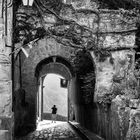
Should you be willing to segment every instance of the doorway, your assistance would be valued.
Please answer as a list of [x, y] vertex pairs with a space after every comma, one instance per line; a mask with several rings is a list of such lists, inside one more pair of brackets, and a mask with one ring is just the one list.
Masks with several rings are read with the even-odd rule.
[[[56, 105], [57, 109], [57, 114], [56, 121], [67, 121], [68, 119], [68, 90], [67, 85], [68, 87], [68, 81], [62, 76], [57, 74], [51, 73], [48, 74], [40, 78], [40, 83], [38, 95], [38, 112], [39, 120], [43, 121], [44, 120], [51, 120], [51, 114], [53, 105]], [[66, 82], [67, 83], [62, 83], [62, 82]]]

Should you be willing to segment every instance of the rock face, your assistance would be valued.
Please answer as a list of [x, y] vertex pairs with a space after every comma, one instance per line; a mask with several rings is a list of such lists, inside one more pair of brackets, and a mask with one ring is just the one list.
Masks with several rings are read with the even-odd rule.
[[[135, 51], [133, 50], [135, 46], [135, 33], [136, 27], [135, 18], [131, 16], [128, 20], [126, 15], [119, 10], [108, 10], [102, 9], [98, 10], [99, 5], [97, 1], [85, 0], [84, 1], [80, 0], [70, 0], [72, 1], [63, 0], [63, 6], [59, 10], [59, 20], [55, 15], [51, 13], [43, 13], [42, 17], [45, 21], [44, 26], [45, 31], [51, 30], [58, 38], [53, 37], [55, 36], [45, 36], [34, 44], [29, 53], [29, 57], [25, 59], [22, 55], [22, 84], [27, 93], [27, 98], [30, 102], [30, 106], [32, 106], [35, 110], [35, 105], [37, 90], [37, 80], [35, 76], [35, 71], [38, 64], [47, 58], [55, 56], [61, 57], [69, 62], [73, 69], [75, 67], [73, 58], [76, 57], [76, 52], [84, 48], [80, 47], [79, 46], [85, 44], [84, 49], [90, 52], [95, 70], [95, 74], [96, 79], [94, 95], [94, 104], [93, 106], [82, 104], [79, 98], [73, 103], [72, 103], [76, 111], [76, 118], [82, 125], [95, 132], [102, 136], [108, 140], [118, 140], [129, 139], [127, 140], [139, 139], [140, 132], [139, 131], [139, 95], [137, 88], [137, 81], [134, 75], [134, 61]], [[72, 28], [77, 34], [83, 37], [75, 41], [74, 34], [70, 33], [71, 25], [66, 25], [60, 23], [63, 21], [58, 21], [62, 18], [65, 21], [70, 21], [77, 24], [72, 25]], [[71, 43], [78, 43], [78, 49], [67, 44], [69, 39], [74, 42]], [[64, 32], [69, 32], [65, 39], [61, 38], [63, 42], [60, 42], [59, 37], [63, 36]], [[74, 91], [78, 98], [81, 91]], [[15, 78], [15, 84], [19, 82], [21, 79]], [[90, 49], [90, 39], [92, 39], [92, 46]], [[15, 76], [20, 75], [17, 70]], [[83, 114], [82, 116], [79, 116], [78, 113]], [[17, 60], [15, 64], [19, 65]], [[35, 117], [33, 113], [31, 118]], [[69, 109], [73, 110], [72, 107]], [[130, 119], [130, 122], [127, 121]]]

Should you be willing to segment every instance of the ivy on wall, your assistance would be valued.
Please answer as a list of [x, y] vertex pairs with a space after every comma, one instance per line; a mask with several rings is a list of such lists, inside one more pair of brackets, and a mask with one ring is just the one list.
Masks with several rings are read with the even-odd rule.
[[93, 98], [95, 85], [95, 70], [94, 65], [91, 58], [90, 57], [89, 53], [88, 53], [84, 50], [80, 50], [82, 51], [78, 51], [74, 60], [74, 67], [77, 74], [77, 75], [79, 82], [80, 88], [80, 92], [82, 95], [82, 103], [88, 104], [93, 102]]
[[[117, 42], [125, 40], [125, 36], [130, 34], [136, 30], [128, 31], [117, 32], [113, 31], [108, 33], [104, 27], [104, 32], [99, 30], [99, 22], [101, 19], [99, 10], [79, 9], [75, 9], [70, 5], [65, 4], [60, 1], [55, 0], [51, 1], [42, 0], [38, 1], [36, 0], [33, 8], [30, 9], [20, 6], [16, 14], [16, 21], [15, 34], [14, 39], [16, 43], [22, 42], [23, 45], [28, 43], [38, 38], [40, 39], [46, 37], [50, 37], [55, 39], [59, 43], [65, 45], [63, 46], [71, 47], [75, 48], [77, 53], [75, 54], [74, 63], [75, 71], [78, 73], [81, 86], [82, 93], [84, 98], [86, 96], [85, 100], [87, 103], [90, 102], [92, 93], [91, 92], [95, 87], [90, 83], [94, 83], [95, 77], [93, 69], [93, 65], [89, 59], [88, 52], [93, 50], [99, 62], [104, 62], [110, 56], [110, 63], [114, 63], [113, 59], [111, 56], [111, 52], [114, 51], [126, 49], [130, 49], [129, 47], [124, 49], [121, 45], [114, 48], [110, 47], [104, 47], [105, 43], [101, 41], [100, 37], [102, 37], [104, 41], [106, 34], [114, 35], [113, 38], [118, 38], [110, 45], [112, 46], [116, 43], [120, 44]], [[71, 10], [64, 11], [66, 15], [75, 13], [75, 15], [78, 13], [83, 13], [87, 15], [92, 13], [95, 17], [95, 22], [98, 27], [94, 30], [87, 26], [79, 24], [77, 21], [70, 18], [63, 17], [60, 10], [65, 7]], [[136, 21], [137, 14], [137, 10], [133, 9], [129, 10], [120, 9], [118, 14], [120, 18], [121, 24], [124, 24], [124, 28], [128, 30], [125, 26], [126, 22], [130, 26], [134, 24]], [[114, 18], [111, 17], [112, 15], [110, 17], [112, 23], [116, 26]], [[122, 80], [114, 78], [113, 79], [117, 83]], [[112, 95], [106, 94], [110, 96], [106, 98], [110, 100]], [[91, 80], [87, 82], [87, 76]], [[114, 36], [120, 34], [120, 37]], [[107, 24], [105, 27], [107, 28]], [[120, 89], [116, 89], [117, 91]]]
[[[79, 23], [72, 19], [65, 19], [67, 18], [61, 16], [60, 14], [60, 10], [68, 6], [68, 8], [73, 10], [71, 12], [79, 13], [94, 14], [96, 18], [96, 23], [99, 27], [100, 15], [99, 17], [100, 11], [92, 10], [84, 9], [86, 10], [76, 10], [70, 5], [63, 4], [60, 0], [55, 3], [51, 1], [39, 0], [41, 1], [35, 1], [34, 4], [35, 6], [31, 9], [23, 7], [19, 8], [16, 14], [16, 18], [15, 37], [14, 36], [15, 43], [19, 42], [23, 42], [23, 44], [26, 44], [33, 40], [37, 38], [42, 38], [45, 36], [49, 36], [54, 38], [60, 43], [70, 47], [78, 48], [95, 51], [95, 54], [108, 55], [110, 50], [109, 48], [103, 49], [103, 48], [99, 42], [99, 34], [101, 35], [97, 26], [97, 30], [96, 31], [84, 25], [79, 24]], [[134, 24], [136, 15], [137, 17], [137, 10], [129, 10], [120, 9], [120, 14], [119, 14], [123, 24]], [[108, 34], [108, 32], [104, 32], [103, 34]], [[122, 35], [124, 34], [122, 30]], [[48, 22], [49, 20], [50, 17], [50, 22]], [[115, 32], [111, 32], [114, 33], [115, 35]]]

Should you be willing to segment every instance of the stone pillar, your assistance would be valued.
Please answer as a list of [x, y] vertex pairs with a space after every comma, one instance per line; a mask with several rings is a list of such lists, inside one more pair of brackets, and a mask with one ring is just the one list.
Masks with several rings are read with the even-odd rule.
[[8, 0], [3, 4], [2, 4], [2, 0], [0, 0], [0, 22], [0, 139], [5, 140], [12, 140], [13, 119], [12, 106], [12, 88], [11, 69], [11, 56], [8, 55], [11, 53], [12, 39], [12, 21], [13, 16], [12, 14], [13, 10], [11, 5], [9, 8], [5, 8], [3, 15], [2, 17], [2, 5], [3, 5], [6, 7], [7, 4], [10, 4], [10, 0]]

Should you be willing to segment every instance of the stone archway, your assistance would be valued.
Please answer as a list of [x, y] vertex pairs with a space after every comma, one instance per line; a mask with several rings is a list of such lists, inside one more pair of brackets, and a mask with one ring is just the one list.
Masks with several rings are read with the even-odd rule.
[[[44, 75], [46, 75], [46, 73], [54, 73], [62, 75], [64, 77], [69, 80], [71, 79], [73, 74], [72, 67], [65, 59], [59, 56], [53, 56], [49, 57], [43, 60], [37, 65], [35, 75], [37, 78], [37, 79], [43, 76]], [[54, 60], [55, 58], [55, 62]]]
[[72, 98], [75, 93], [74, 93], [76, 89], [74, 89], [70, 90], [72, 86], [74, 83], [75, 76], [72, 70], [72, 68], [70, 64], [64, 58], [56, 56], [51, 56], [53, 57], [49, 57], [43, 60], [38, 64], [36, 68], [36, 72], [35, 74], [38, 80], [39, 85], [38, 85], [37, 102], [37, 118], [38, 116], [39, 120], [42, 120], [43, 116], [43, 85], [44, 80], [47, 74], [51, 73], [58, 74], [62, 76], [67, 80], [68, 80], [68, 88], [67, 86], [68, 92], [68, 100], [67, 98], [68, 104], [68, 112], [67, 117], [68, 115], [68, 121], [71, 117], [70, 118], [71, 110], [71, 102]]
[[[29, 104], [30, 107], [27, 109], [29, 109], [29, 113], [27, 114], [31, 114], [28, 117], [27, 121], [29, 121], [25, 124], [35, 127], [36, 123], [36, 114], [35, 116], [36, 110], [36, 99], [38, 87], [37, 71], [42, 67], [38, 67], [37, 69], [38, 64], [43, 63], [40, 65], [44, 64], [56, 61], [54, 60], [53, 61], [53, 56], [56, 57], [56, 56], [60, 58], [58, 59], [56, 59], [57, 63], [61, 63], [65, 64], [65, 69], [69, 68], [72, 73], [74, 74], [74, 71], [72, 67], [73, 66], [72, 62], [72, 58], [75, 54], [74, 53], [76, 50], [73, 48], [66, 46], [63, 45], [57, 42], [55, 39], [51, 38], [43, 38], [36, 43], [30, 51], [29, 56], [28, 58], [25, 58], [24, 54], [21, 56], [22, 58], [21, 75], [22, 79], [17, 78], [20, 77], [19, 74], [18, 69], [15, 70], [17, 70], [15, 73], [16, 77], [15, 78], [15, 85], [19, 82], [17, 81], [21, 81], [22, 85], [22, 88], [25, 89], [26, 93], [26, 100]], [[14, 64], [18, 66], [18, 62]], [[64, 63], [67, 62], [69, 63]], [[65, 75], [64, 77], [66, 77]]]
[[[38, 88], [38, 81], [40, 77], [46, 74], [46, 72], [51, 72], [58, 73], [62, 75], [62, 71], [67, 71], [68, 74], [64, 75], [63, 76], [68, 78], [70, 80], [68, 89], [71, 94], [68, 94], [71, 96], [69, 102], [69, 120], [71, 120], [75, 119], [75, 121], [82, 122], [81, 124], [84, 124], [86, 116], [84, 114], [86, 114], [87, 113], [87, 109], [90, 102], [92, 104], [93, 100], [94, 88], [91, 89], [92, 93], [89, 90], [85, 92], [80, 86], [83, 87], [83, 83], [85, 83], [82, 79], [86, 79], [87, 74], [91, 76], [89, 77], [92, 77], [92, 69], [95, 75], [95, 71], [94, 64], [91, 58], [87, 52], [81, 50], [80, 52], [79, 58], [75, 52], [77, 52], [77, 49], [67, 46], [65, 46], [57, 42], [55, 39], [51, 38], [43, 38], [36, 43], [30, 51], [29, 56], [28, 58], [22, 60], [21, 75], [22, 73], [22, 88], [24, 88], [26, 92], [26, 99], [29, 104], [28, 118], [26, 124], [29, 125], [36, 125], [36, 106], [37, 100], [36, 100]], [[78, 59], [76, 60], [80, 66], [75, 66], [73, 59], [75, 57]], [[92, 78], [90, 78], [90, 82], [88, 80], [88, 83], [92, 83], [93, 80], [93, 87], [95, 83], [95, 79], [94, 76], [92, 80]], [[84, 71], [84, 73], [79, 73], [79, 69]], [[53, 68], [56, 67], [55, 65], [59, 66], [61, 68]], [[85, 104], [88, 104], [86, 108], [85, 108]], [[85, 84], [84, 88], [88, 87]], [[77, 71], [79, 75], [76, 75]], [[83, 114], [82, 117], [80, 114]], [[80, 81], [80, 77], [82, 78]], [[84, 94], [87, 93], [88, 91], [88, 94]]]

